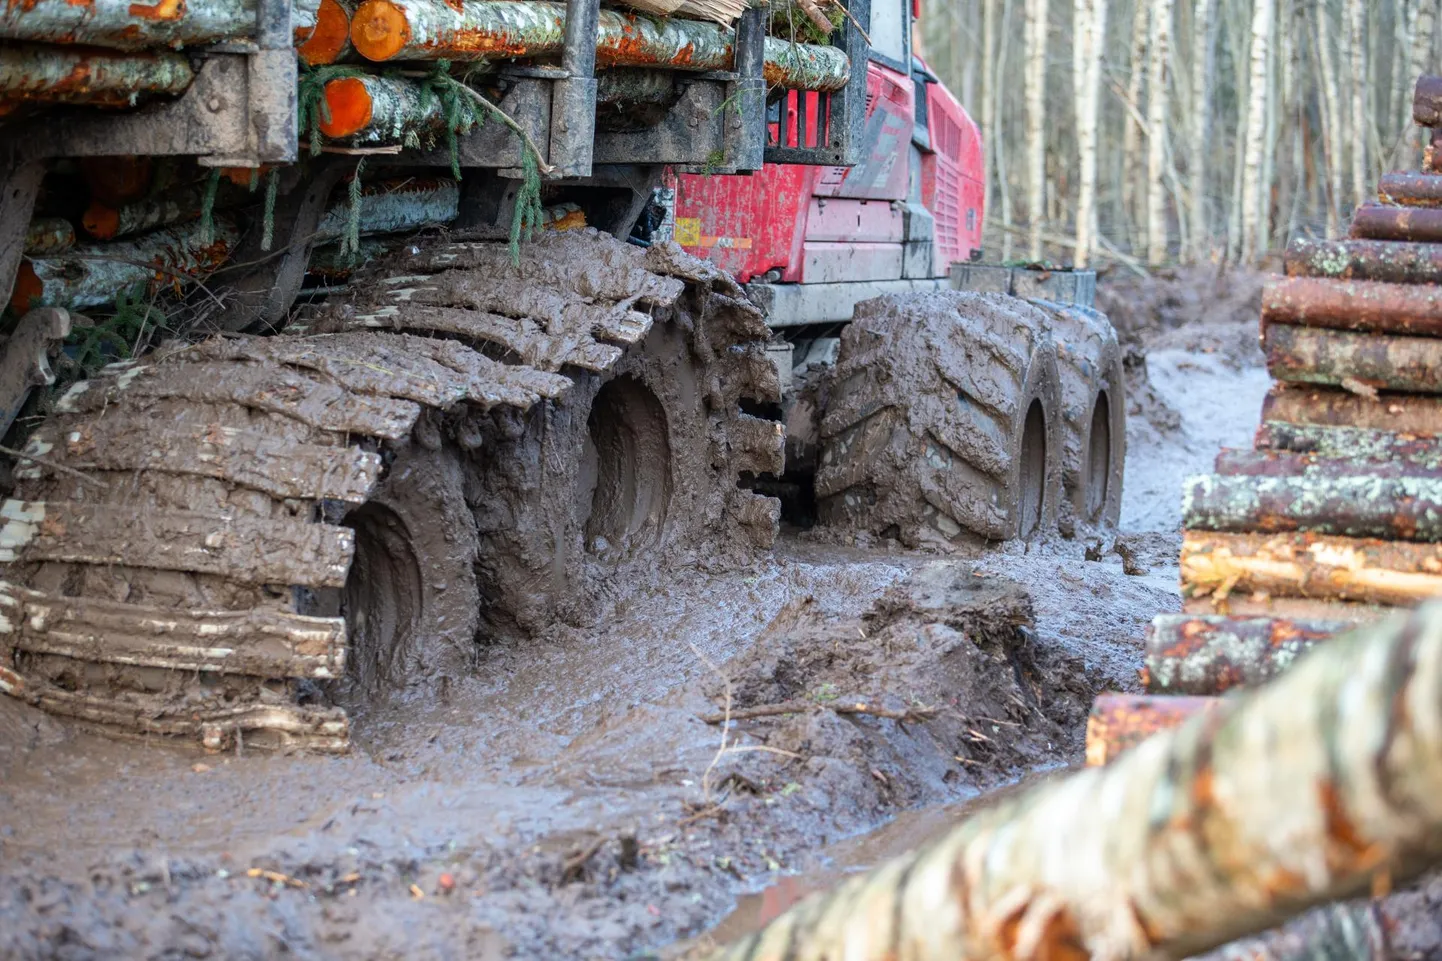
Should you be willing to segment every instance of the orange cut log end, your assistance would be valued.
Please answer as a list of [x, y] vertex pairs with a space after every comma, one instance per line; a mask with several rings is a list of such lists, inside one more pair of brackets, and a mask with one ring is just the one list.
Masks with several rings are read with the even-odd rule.
[[336, 0], [321, 0], [316, 17], [316, 22], [308, 38], [297, 46], [297, 53], [310, 66], [334, 64], [349, 46], [350, 18], [345, 8]]
[[350, 39], [355, 50], [368, 59], [378, 61], [387, 60], [395, 56], [409, 43], [411, 30], [404, 11], [390, 0], [366, 0], [356, 10], [350, 24]]
[[10, 301], [10, 308], [18, 315], [28, 311], [44, 294], [44, 285], [35, 272], [29, 260], [22, 260], [16, 276]]
[[110, 239], [115, 237], [119, 229], [119, 213], [115, 208], [97, 202], [90, 205], [82, 216], [81, 222], [84, 229], [90, 236], [96, 239]]
[[319, 125], [320, 133], [329, 138], [342, 138], [362, 130], [370, 123], [372, 116], [372, 105], [370, 95], [361, 79], [350, 77], [330, 81], [325, 85], [324, 96], [328, 112], [328, 119], [323, 119]]

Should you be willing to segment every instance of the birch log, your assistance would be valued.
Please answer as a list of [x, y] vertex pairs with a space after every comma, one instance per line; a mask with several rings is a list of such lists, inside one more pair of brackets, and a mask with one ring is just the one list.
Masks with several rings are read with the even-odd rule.
[[1351, 629], [1354, 623], [1344, 620], [1306, 620], [1260, 617], [1234, 617], [1218, 615], [1159, 614], [1148, 627], [1145, 640], [1143, 677], [1147, 693], [1157, 695], [1217, 696], [1234, 688], [1255, 686], [1268, 681], [1290, 668], [1297, 658], [1321, 642]]
[[60, 256], [26, 258], [21, 264], [9, 306], [18, 312], [41, 306], [55, 306], [75, 310], [112, 303], [119, 294], [141, 283], [164, 285], [203, 275], [221, 265], [238, 242], [239, 232], [228, 219], [216, 217], [211, 241], [205, 244], [198, 222], [105, 244], [80, 245]]
[[[369, 60], [436, 60], [475, 61], [557, 55], [563, 48], [565, 5], [537, 0], [521, 3], [504, 0], [480, 0], [454, 5], [442, 0], [364, 0], [351, 18], [351, 43], [356, 51]], [[599, 19], [596, 54], [598, 67], [635, 66], [694, 71], [730, 70], [734, 63], [733, 33], [715, 24], [674, 18], [660, 20], [602, 9]], [[789, 42], [775, 37], [765, 38], [766, 73], [772, 86], [835, 92], [845, 86], [850, 72], [849, 60], [839, 48]]]
[[1286, 274], [1293, 277], [1326, 277], [1345, 280], [1364, 280], [1398, 284], [1431, 285], [1442, 284], [1442, 245], [1428, 243], [1361, 240], [1318, 240], [1298, 239], [1289, 244], [1285, 257]]
[[1166, 260], [1168, 244], [1164, 181], [1166, 172], [1168, 138], [1167, 133], [1169, 94], [1169, 51], [1172, 14], [1172, 0], [1151, 0], [1151, 25], [1148, 58], [1147, 141], [1147, 253], [1149, 264], [1160, 264]]
[[1243, 150], [1243, 182], [1240, 213], [1241, 221], [1240, 237], [1242, 260], [1251, 261], [1256, 258], [1263, 185], [1261, 179], [1269, 86], [1267, 69], [1272, 31], [1274, 0], [1256, 0], [1249, 33], [1251, 38], [1246, 132]]
[[1339, 280], [1328, 278], [1292, 277], [1268, 282], [1264, 288], [1262, 303], [1262, 324], [1297, 324], [1343, 330], [1372, 331], [1385, 333], [1442, 336], [1442, 287], [1357, 280]]
[[1104, 766], [1160, 731], [1174, 729], [1194, 716], [1216, 709], [1220, 703], [1217, 698], [1190, 696], [1159, 696], [1104, 693], [1096, 697], [1088, 717], [1085, 739], [1085, 754], [1087, 766]]
[[1374, 399], [1349, 391], [1290, 384], [1273, 385], [1264, 399], [1261, 418], [1264, 424], [1275, 422], [1290, 424], [1359, 428], [1393, 432], [1430, 435], [1442, 434], [1442, 400], [1436, 397], [1382, 392]]
[[195, 78], [187, 57], [169, 52], [119, 53], [111, 51], [26, 44], [0, 47], [0, 97], [8, 101], [128, 106], [141, 95], [172, 95], [182, 93]]
[[1442, 549], [1435, 545], [1362, 538], [1352, 538], [1303, 533], [1270, 534], [1213, 532], [1190, 530], [1185, 532], [1180, 560], [1182, 591], [1187, 598], [1208, 597], [1221, 601], [1234, 594], [1240, 596], [1257, 594], [1410, 607], [1442, 593]]
[[[407, 178], [364, 184], [359, 214], [359, 232], [362, 236], [420, 230], [427, 227], [442, 226], [456, 219], [459, 211], [460, 184], [451, 178]], [[315, 242], [321, 244], [340, 239], [345, 234], [351, 212], [348, 200], [334, 203], [323, 216], [317, 229]]]
[[24, 253], [28, 256], [32, 256], [63, 253], [74, 246], [76, 238], [73, 226], [66, 219], [54, 217], [46, 217], [33, 220], [28, 228], [24, 246]]
[[[67, 45], [88, 45], [128, 51], [140, 51], [164, 47], [183, 47], [254, 36], [256, 24], [256, 0], [157, 0], [153, 4], [133, 3], [128, 0], [31, 0], [8, 5], [0, 14], [0, 39]], [[314, 24], [319, 0], [295, 0], [291, 18], [299, 37], [307, 37]]]
[[1269, 685], [1220, 703], [1211, 713], [1149, 739], [1113, 763], [1044, 782], [971, 816], [940, 840], [801, 902], [761, 931], [712, 955], [710, 961], [771, 961], [828, 958], [976, 961], [1111, 958], [1181, 959], [1273, 925], [1311, 905], [1367, 892], [1379, 878], [1404, 883], [1442, 858], [1442, 610], [1435, 606], [1330, 642]]
[[1380, 477], [1359, 468], [1357, 473], [1321, 476], [1311, 474], [1283, 477], [1264, 477], [1211, 474], [1192, 477], [1184, 484], [1183, 521], [1187, 529], [1238, 533], [1303, 531], [1352, 537], [1431, 542], [1442, 540], [1442, 479], [1414, 476]]
[[1442, 393], [1442, 340], [1429, 337], [1414, 337], [1340, 331], [1272, 324], [1265, 327], [1263, 333], [1263, 349], [1269, 371], [1275, 379], [1288, 382], [1332, 385], [1368, 392], [1374, 389], [1412, 393]]
[[1257, 453], [1269, 450], [1314, 454], [1322, 457], [1347, 459], [1354, 462], [1387, 465], [1410, 464], [1430, 470], [1442, 469], [1442, 446], [1436, 433], [1408, 433], [1353, 427], [1332, 427], [1264, 421], [1258, 430], [1256, 438]]

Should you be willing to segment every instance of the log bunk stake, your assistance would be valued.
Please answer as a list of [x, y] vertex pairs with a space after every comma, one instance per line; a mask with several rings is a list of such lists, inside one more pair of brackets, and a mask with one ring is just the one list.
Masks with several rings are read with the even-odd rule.
[[[1285, 276], [1268, 283], [1262, 299], [1261, 335], [1268, 368], [1276, 382], [1264, 403], [1253, 450], [1222, 450], [1212, 473], [1187, 480], [1184, 496], [1184, 536], [1180, 563], [1184, 613], [1157, 616], [1148, 632], [1142, 671], [1144, 694], [1099, 696], [1087, 727], [1088, 763], [1105, 764], [1149, 735], [1212, 707], [1223, 693], [1267, 682], [1333, 636], [1442, 595], [1442, 385], [1442, 158], [1430, 147], [1423, 172], [1387, 174], [1379, 181], [1378, 201], [1357, 208], [1347, 240], [1295, 240], [1285, 253]], [[1414, 94], [1414, 120], [1423, 127], [1442, 128], [1442, 77], [1422, 77]]]

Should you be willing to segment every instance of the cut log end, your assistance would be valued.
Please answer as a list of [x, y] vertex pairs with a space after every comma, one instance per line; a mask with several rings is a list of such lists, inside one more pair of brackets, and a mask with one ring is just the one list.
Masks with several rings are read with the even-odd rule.
[[307, 64], [313, 66], [333, 64], [346, 52], [350, 45], [350, 17], [345, 7], [336, 0], [321, 0], [317, 13], [316, 22], [307, 39], [297, 46], [297, 53]]
[[90, 237], [101, 240], [114, 238], [118, 233], [120, 221], [119, 211], [111, 206], [95, 202], [88, 207], [82, 216], [81, 221], [83, 228]]
[[344, 138], [364, 129], [370, 124], [372, 117], [372, 102], [371, 97], [363, 81], [357, 78], [347, 77], [327, 82], [323, 94], [328, 112], [328, 118], [321, 121], [319, 128], [322, 134], [328, 138]]
[[10, 301], [10, 307], [17, 315], [22, 314], [41, 301], [44, 293], [44, 284], [37, 275], [29, 260], [22, 260], [16, 276]]
[[357, 8], [350, 27], [350, 40], [355, 50], [365, 58], [376, 61], [385, 61], [397, 55], [410, 41], [411, 29], [404, 10], [390, 0], [367, 0]]

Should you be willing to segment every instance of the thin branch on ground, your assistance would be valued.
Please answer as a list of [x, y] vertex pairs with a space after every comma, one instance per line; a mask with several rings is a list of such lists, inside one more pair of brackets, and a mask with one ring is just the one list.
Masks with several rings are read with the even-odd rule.
[[802, 701], [784, 702], [731, 711], [729, 695], [725, 713], [700, 715], [702, 721], [709, 724], [728, 723], [733, 720], [747, 720], [824, 710], [843, 715], [865, 715], [905, 722], [920, 722], [936, 716], [936, 709], [922, 706], [898, 710], [885, 708], [863, 702], [839, 703], [821, 703]]
[[0, 445], [0, 453], [22, 460], [31, 462], [50, 470], [64, 474], [82, 482], [104, 489], [108, 488], [108, 484], [100, 479], [89, 476], [80, 471], [54, 462], [46, 458], [26, 453], [20, 450]]

